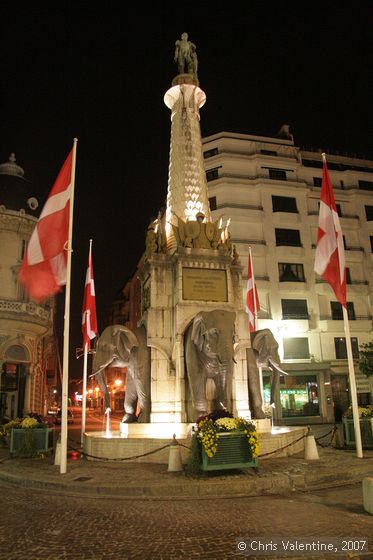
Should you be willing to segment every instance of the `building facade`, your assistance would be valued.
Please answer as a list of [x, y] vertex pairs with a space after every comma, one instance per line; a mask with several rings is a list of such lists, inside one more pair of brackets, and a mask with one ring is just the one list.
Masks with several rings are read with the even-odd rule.
[[[246, 294], [246, 275], [249, 247], [251, 247], [255, 278], [259, 294], [260, 308], [258, 328], [270, 328], [277, 339], [284, 369], [289, 375], [281, 377], [273, 416], [284, 423], [333, 422], [349, 405], [349, 380], [343, 317], [341, 307], [329, 285], [316, 275], [314, 268], [322, 171], [322, 151], [298, 148], [286, 124], [276, 137], [269, 137], [222, 132], [203, 138], [204, 161], [208, 185], [210, 206], [214, 220], [221, 215], [231, 218], [230, 228], [232, 244], [236, 247], [244, 272], [243, 307]], [[354, 359], [358, 358], [359, 346], [372, 340], [373, 255], [373, 161], [360, 157], [327, 153], [327, 162], [343, 233], [346, 259], [348, 312]], [[355, 359], [355, 371], [359, 405], [373, 403], [373, 381], [360, 373]], [[263, 371], [264, 395], [269, 399], [269, 372]]]
[[13, 153], [8, 162], [0, 165], [0, 389], [0, 420], [21, 417], [30, 412], [46, 414], [48, 407], [54, 399], [53, 392], [55, 388], [57, 364], [55, 338], [53, 334], [53, 323], [55, 311], [54, 299], [50, 299], [44, 304], [37, 303], [29, 299], [22, 284], [18, 281], [18, 273], [29, 239], [37, 221], [37, 215], [40, 210], [38, 202], [32, 191], [30, 183], [24, 179], [24, 171], [16, 162]]

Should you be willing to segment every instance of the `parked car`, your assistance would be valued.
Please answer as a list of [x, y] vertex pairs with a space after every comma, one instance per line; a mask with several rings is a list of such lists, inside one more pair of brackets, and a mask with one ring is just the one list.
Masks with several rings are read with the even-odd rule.
[[[61, 408], [58, 408], [55, 418], [55, 423], [60, 425], [62, 416], [62, 412]], [[74, 421], [74, 416], [71, 410], [69, 408], [67, 411], [68, 416], [67, 419], [68, 423], [73, 423]]]

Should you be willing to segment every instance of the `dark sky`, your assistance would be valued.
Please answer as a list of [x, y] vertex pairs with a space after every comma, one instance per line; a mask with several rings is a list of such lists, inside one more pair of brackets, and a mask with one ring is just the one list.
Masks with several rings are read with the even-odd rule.
[[89, 2], [39, 2], [13, 6], [5, 2], [0, 9], [1, 134], [0, 163], [5, 162], [13, 151], [43, 205], [59, 170], [72, 146], [74, 136], [78, 138], [73, 243], [71, 319], [71, 376], [80, 376], [82, 365], [75, 358], [75, 348], [81, 345], [81, 312], [89, 239], [93, 238], [93, 260], [99, 327], [102, 331], [110, 302], [134, 270], [144, 248], [146, 227], [166, 200], [170, 133], [170, 113], [162, 99], [178, 69], [173, 60], [175, 42], [185, 30], [197, 47], [200, 83], [208, 98], [201, 112], [201, 131], [203, 136], [223, 130], [268, 135], [275, 134], [283, 123], [289, 124], [297, 145], [372, 155], [372, 40], [373, 4], [369, 1], [262, 2], [254, 1], [212, 2], [155, 2], [154, 8], [109, 2], [95, 7]]

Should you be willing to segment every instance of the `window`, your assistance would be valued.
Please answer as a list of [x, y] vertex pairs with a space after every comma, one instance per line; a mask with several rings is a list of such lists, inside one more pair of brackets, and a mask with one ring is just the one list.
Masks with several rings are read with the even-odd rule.
[[[332, 320], [343, 320], [343, 312], [341, 303], [338, 301], [331, 301], [330, 303], [331, 305]], [[348, 319], [350, 320], [354, 320], [356, 319], [353, 302], [347, 302], [347, 307]]]
[[280, 387], [279, 391], [282, 413], [282, 418], [296, 418], [308, 416], [315, 416], [319, 415], [319, 409], [318, 386], [316, 375], [287, 375], [285, 381], [285, 387]]
[[275, 228], [276, 242], [276, 246], [296, 246], [301, 247], [300, 234], [299, 230], [285, 229]]
[[373, 254], [373, 236], [370, 236], [371, 251]]
[[275, 180], [282, 180], [286, 181], [287, 179], [286, 172], [282, 170], [277, 169], [269, 168], [269, 178]]
[[218, 179], [218, 168], [214, 168], [214, 169], [209, 170], [206, 172], [206, 176], [207, 182], [217, 179]]
[[[334, 338], [336, 358], [339, 359], [347, 359], [347, 355], [346, 340], [343, 336], [338, 338]], [[355, 337], [351, 337], [352, 354], [354, 359], [359, 359], [359, 354], [358, 339]]]
[[[342, 217], [342, 213], [341, 206], [340, 204], [336, 204], [337, 213], [339, 217]], [[320, 212], [320, 202], [318, 202], [318, 209]]]
[[310, 355], [309, 354], [309, 347], [308, 338], [283, 338], [284, 354], [284, 359], [309, 359]]
[[373, 206], [365, 206], [366, 217], [367, 221], [373, 221]]
[[344, 269], [346, 270], [346, 284], [352, 284], [350, 272], [350, 269], [348, 268]]
[[272, 150], [270, 150], [262, 149], [260, 152], [261, 154], [266, 155], [273, 156], [277, 156], [277, 152]]
[[204, 159], [207, 159], [214, 156], [218, 154], [218, 148], [213, 148], [213, 149], [205, 151], [203, 154]]
[[303, 264], [283, 263], [278, 263], [279, 273], [279, 278], [280, 282], [305, 282]]
[[23, 260], [25, 254], [27, 243], [27, 241], [26, 240], [22, 240], [21, 245], [21, 249], [20, 260]]
[[359, 189], [363, 190], [367, 190], [372, 191], [373, 189], [373, 183], [372, 181], [360, 180], [358, 182]]
[[211, 197], [208, 199], [209, 201], [210, 210], [212, 211], [217, 209], [217, 202], [216, 197]]
[[[272, 198], [272, 202], [273, 212], [283, 212], [298, 213], [296, 202], [296, 199], [292, 197], [274, 196], [273, 194]], [[372, 208], [372, 217], [373, 215], [373, 206]]]
[[308, 314], [307, 304], [307, 300], [293, 299], [281, 299], [282, 311], [282, 319], [308, 319], [309, 315]]
[[317, 187], [321, 187], [322, 185], [322, 178], [320, 177], [313, 177], [313, 185]]

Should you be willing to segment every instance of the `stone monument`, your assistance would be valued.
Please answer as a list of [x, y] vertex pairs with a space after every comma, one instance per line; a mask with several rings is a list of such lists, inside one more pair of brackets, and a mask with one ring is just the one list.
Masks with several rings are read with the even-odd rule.
[[[140, 449], [150, 450], [174, 434], [179, 438], [186, 438], [199, 415], [217, 409], [227, 409], [236, 416], [251, 418], [249, 402], [248, 353], [251, 343], [248, 321], [243, 304], [242, 270], [236, 250], [232, 247], [229, 229], [230, 221], [221, 217], [213, 221], [210, 211], [200, 128], [200, 110], [206, 102], [206, 96], [198, 82], [196, 46], [188, 40], [188, 35], [184, 32], [175, 45], [175, 60], [179, 70], [163, 100], [171, 112], [171, 133], [166, 211], [149, 224], [145, 242], [144, 265], [140, 273], [141, 289], [141, 308], [138, 326], [145, 332], [147, 346], [150, 351], [150, 395], [142, 395], [140, 401], [148, 403], [146, 415], [140, 415], [137, 422], [131, 422], [133, 415], [126, 415], [121, 425], [121, 440], [116, 442], [115, 458]], [[101, 442], [100, 451], [87, 439], [87, 452], [94, 455], [101, 453], [108, 457], [110, 449]], [[163, 455], [163, 460], [151, 456], [147, 459], [167, 463]], [[123, 442], [127, 444], [123, 452]]]

